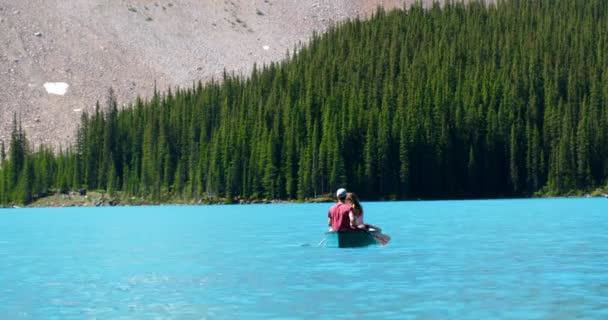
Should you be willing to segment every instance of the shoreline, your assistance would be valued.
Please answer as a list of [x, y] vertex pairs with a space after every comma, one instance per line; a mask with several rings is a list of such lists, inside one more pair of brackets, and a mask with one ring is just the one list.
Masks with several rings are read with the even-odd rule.
[[[168, 206], [191, 205], [237, 205], [260, 204], [285, 204], [308, 203], [330, 203], [335, 201], [330, 194], [318, 196], [318, 197], [301, 200], [269, 199], [242, 199], [210, 198], [210, 197], [195, 199], [168, 198], [161, 201], [153, 201], [140, 197], [129, 196], [119, 193], [112, 196], [104, 192], [98, 191], [93, 191], [83, 195], [76, 192], [70, 192], [66, 194], [57, 193], [39, 198], [27, 205], [22, 206], [18, 205], [12, 205], [4, 208], [46, 208], [79, 207], [120, 206]], [[590, 192], [582, 192], [578, 191], [560, 195], [536, 193], [527, 197], [464, 198], [456, 199], [404, 199], [400, 200], [388, 199], [367, 200], [367, 202], [374, 201], [446, 201], [471, 200], [526, 199], [577, 198], [608, 198], [608, 190], [600, 188]]]
[[142, 197], [129, 196], [122, 194], [110, 195], [104, 192], [96, 191], [81, 195], [76, 192], [70, 192], [66, 194], [61, 194], [57, 193], [39, 198], [35, 200], [31, 203], [23, 206], [13, 205], [5, 208], [50, 208], [73, 207], [91, 207], [114, 206], [168, 206], [191, 205], [237, 205], [260, 204], [280, 204], [303, 203], [324, 203], [335, 201], [328, 196], [323, 196], [302, 200], [268, 199], [242, 199], [210, 198], [210, 197], [194, 199], [169, 198], [161, 200], [149, 200]]

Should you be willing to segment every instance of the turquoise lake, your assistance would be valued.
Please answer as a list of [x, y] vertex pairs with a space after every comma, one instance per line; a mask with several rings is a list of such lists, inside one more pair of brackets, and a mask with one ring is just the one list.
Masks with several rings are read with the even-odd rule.
[[381, 226], [393, 239], [388, 246], [345, 249], [318, 246], [326, 229], [328, 204], [301, 204], [20, 209], [0, 209], [0, 319], [505, 319], [608, 319], [608, 198], [584, 199], [497, 200], [471, 201], [363, 202], [367, 222]]

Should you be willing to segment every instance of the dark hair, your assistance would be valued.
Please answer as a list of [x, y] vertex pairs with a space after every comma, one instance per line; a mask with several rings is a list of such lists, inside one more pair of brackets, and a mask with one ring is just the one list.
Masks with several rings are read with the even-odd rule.
[[353, 193], [347, 193], [345, 200], [350, 200], [352, 203], [353, 213], [357, 216], [361, 216], [363, 213], [363, 208], [360, 203], [358, 197]]

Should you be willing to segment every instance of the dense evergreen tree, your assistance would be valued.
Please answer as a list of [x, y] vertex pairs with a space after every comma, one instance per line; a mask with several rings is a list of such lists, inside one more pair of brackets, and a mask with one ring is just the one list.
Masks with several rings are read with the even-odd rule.
[[608, 1], [547, 0], [452, 3], [424, 9], [418, 4], [405, 11], [379, 11], [367, 21], [352, 20], [340, 24], [323, 35], [314, 34], [306, 47], [295, 48], [283, 62], [254, 67], [249, 77], [224, 73], [222, 79], [164, 93], [156, 92], [147, 102], [140, 99], [120, 111], [111, 91], [104, 107], [98, 105], [94, 114], [83, 114], [75, 145], [56, 154], [44, 147], [35, 152], [28, 149], [24, 133], [15, 117], [7, 159], [0, 162], [0, 201], [5, 204], [26, 202], [53, 189], [65, 191], [80, 188], [120, 191], [161, 201], [170, 197], [199, 198], [268, 198], [303, 199], [331, 193], [336, 187], [347, 186], [368, 199], [454, 198], [528, 196], [537, 191], [559, 194], [605, 186], [608, 181]]

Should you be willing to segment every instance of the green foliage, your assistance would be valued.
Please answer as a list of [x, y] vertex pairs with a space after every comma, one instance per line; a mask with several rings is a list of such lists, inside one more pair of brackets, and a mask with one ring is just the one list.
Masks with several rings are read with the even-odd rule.
[[538, 193], [556, 195], [596, 189], [608, 183], [608, 53], [608, 1], [538, 0], [530, 1], [501, 1], [491, 4], [457, 2], [425, 9], [416, 4], [407, 11], [379, 11], [367, 21], [353, 20], [344, 22], [322, 35], [314, 34], [307, 47], [293, 51], [284, 62], [255, 67], [248, 78], [224, 73], [222, 79], [162, 94], [155, 91], [150, 101], [139, 100], [119, 112], [111, 91], [105, 108], [98, 107], [93, 115], [83, 115], [75, 146], [54, 156], [45, 149], [32, 154], [27, 150], [24, 136], [16, 121], [8, 158], [1, 171], [0, 198], [3, 204], [28, 200], [22, 193], [44, 194], [52, 187], [64, 191], [77, 188], [102, 189], [155, 200], [168, 198], [199, 199], [304, 199], [330, 193], [340, 186], [347, 186], [369, 199], [454, 198], [526, 196]]

